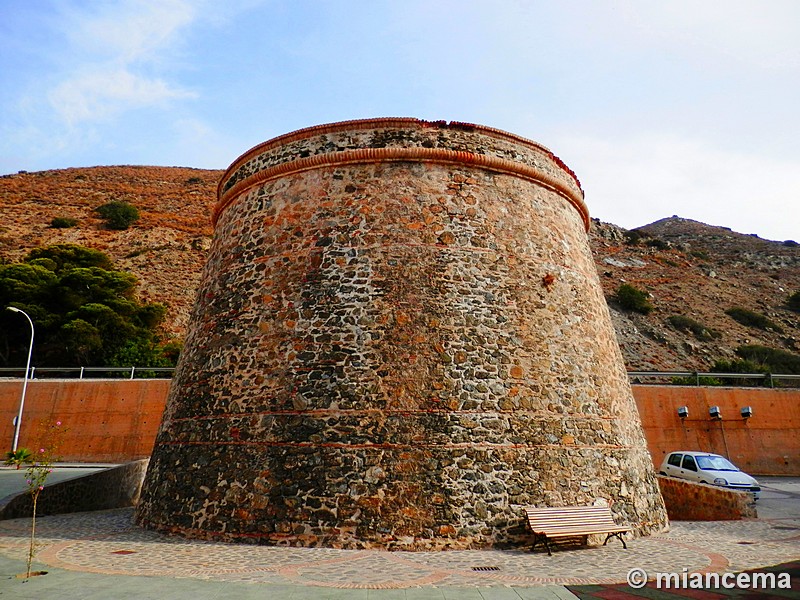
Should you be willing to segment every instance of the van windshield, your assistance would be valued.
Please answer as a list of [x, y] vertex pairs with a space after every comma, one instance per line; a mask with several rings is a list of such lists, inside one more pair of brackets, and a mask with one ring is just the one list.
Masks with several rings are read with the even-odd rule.
[[703, 470], [732, 471], [738, 471], [739, 469], [726, 459], [720, 456], [697, 456], [696, 459], [698, 467]]

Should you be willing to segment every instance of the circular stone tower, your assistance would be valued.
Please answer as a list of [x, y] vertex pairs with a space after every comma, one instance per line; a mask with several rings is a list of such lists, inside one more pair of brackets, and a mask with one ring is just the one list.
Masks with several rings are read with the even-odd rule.
[[194, 537], [276, 544], [413, 549], [466, 548], [527, 542], [522, 507], [609, 504], [618, 522], [632, 525], [640, 535], [665, 528], [667, 518], [587, 238], [589, 219], [577, 177], [544, 146], [483, 125], [386, 118], [328, 124], [296, 131], [259, 145], [236, 160], [223, 176], [213, 217], [215, 234], [185, 344], [148, 471], [136, 521], [147, 527]]

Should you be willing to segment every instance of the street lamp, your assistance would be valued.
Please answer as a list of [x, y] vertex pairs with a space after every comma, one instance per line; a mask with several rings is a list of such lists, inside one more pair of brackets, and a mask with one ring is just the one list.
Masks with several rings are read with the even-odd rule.
[[13, 312], [20, 313], [26, 317], [30, 325], [31, 330], [31, 334], [24, 381], [18, 414], [16, 419], [14, 437], [12, 447], [12, 452], [16, 452], [18, 444], [19, 436], [24, 405], [29, 372], [34, 338], [34, 328], [32, 320], [27, 313], [10, 305], [7, 309]]

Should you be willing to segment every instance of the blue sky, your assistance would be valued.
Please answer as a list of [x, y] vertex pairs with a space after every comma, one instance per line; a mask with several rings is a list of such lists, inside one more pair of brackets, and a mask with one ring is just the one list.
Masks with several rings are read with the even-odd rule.
[[399, 0], [153, 0], [2, 0], [0, 10], [0, 173], [113, 164], [167, 165], [223, 169], [247, 149], [276, 135], [316, 124], [356, 118], [399, 116], [472, 122], [507, 130], [547, 145], [579, 175], [592, 216], [630, 229], [673, 214], [776, 240], [800, 239], [800, 4], [794, 0], [672, 0], [668, 2], [591, 0]]

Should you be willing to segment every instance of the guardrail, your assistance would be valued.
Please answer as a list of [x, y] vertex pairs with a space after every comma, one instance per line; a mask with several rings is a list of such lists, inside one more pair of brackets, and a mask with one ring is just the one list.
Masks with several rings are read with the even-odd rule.
[[[51, 367], [31, 367], [28, 377], [30, 379], [36, 379], [38, 374], [42, 378], [58, 378], [60, 373], [63, 378], [73, 379], [108, 378], [120, 378], [135, 379], [137, 375], [141, 378], [152, 378], [154, 374], [162, 373], [168, 375], [162, 378], [171, 378], [175, 370], [173, 367], [67, 367], [63, 368]], [[0, 368], [0, 377], [10, 377], [4, 373], [18, 374], [17, 378], [25, 378], [25, 368]]]
[[[752, 373], [727, 373], [676, 371], [629, 371], [628, 375], [632, 382], [639, 384], [646, 384], [650, 381], [654, 384], [674, 384], [678, 382], [683, 384], [706, 385], [713, 385], [710, 380], [748, 380], [754, 382], [752, 385], [774, 387], [779, 381], [800, 382], [800, 374]], [[51, 367], [31, 368], [28, 379], [43, 378], [54, 378], [61, 374], [63, 378], [89, 379], [94, 378], [153, 378], [154, 375], [163, 374], [163, 378], [171, 378], [175, 371], [174, 367], [71, 367], [59, 368]], [[25, 368], [7, 368], [0, 368], [0, 378], [24, 378]], [[791, 382], [791, 386], [800, 385]]]
[[[656, 371], [628, 371], [628, 375], [632, 382], [646, 384], [648, 380], [657, 379], [656, 384], [662, 383], [675, 384], [677, 379], [680, 383], [692, 383], [697, 386], [706, 385], [712, 385], [711, 380], [717, 381], [730, 380], [753, 381], [755, 386], [762, 386], [775, 387], [776, 383], [781, 381], [800, 382], [800, 374], [750, 373], [689, 372], [677, 371], [660, 372]], [[797, 384], [789, 384], [793, 387]]]

